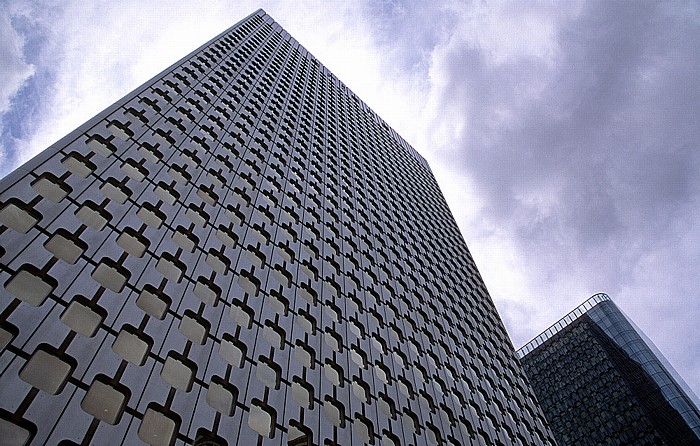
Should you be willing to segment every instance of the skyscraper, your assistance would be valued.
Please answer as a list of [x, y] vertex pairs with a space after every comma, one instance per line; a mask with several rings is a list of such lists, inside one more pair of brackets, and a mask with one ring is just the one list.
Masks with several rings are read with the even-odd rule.
[[261, 9], [190, 54], [34, 158], [0, 183], [0, 251], [2, 295], [0, 302], [0, 439], [6, 444], [230, 444], [459, 444], [552, 444], [552, 438], [519, 365], [507, 335], [426, 161], [357, 97]]
[[700, 444], [700, 413], [691, 392], [649, 340], [628, 320], [606, 294], [596, 294], [517, 352], [559, 445], [662, 445], [675, 446]]

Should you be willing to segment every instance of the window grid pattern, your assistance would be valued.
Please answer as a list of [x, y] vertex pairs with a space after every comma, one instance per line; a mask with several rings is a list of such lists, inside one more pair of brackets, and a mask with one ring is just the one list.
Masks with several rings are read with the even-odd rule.
[[700, 412], [691, 398], [669, 373], [670, 367], [658, 352], [654, 352], [630, 322], [607, 295], [595, 295], [552, 327], [534, 347], [528, 348], [521, 361], [559, 445], [664, 445], [697, 444], [700, 440]]
[[153, 445], [256, 442], [260, 444], [552, 444], [551, 436], [476, 267], [425, 160], [261, 9], [179, 62], [63, 139], [2, 182], [0, 201], [0, 280], [3, 284], [0, 317], [0, 431], [15, 444], [147, 443]]

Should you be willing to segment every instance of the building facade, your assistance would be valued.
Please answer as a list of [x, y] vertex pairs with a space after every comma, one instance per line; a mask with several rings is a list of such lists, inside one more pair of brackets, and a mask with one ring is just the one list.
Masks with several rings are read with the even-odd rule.
[[360, 444], [548, 445], [554, 444], [504, 328], [426, 161], [357, 97], [261, 9], [190, 54], [34, 158], [0, 182], [0, 444], [231, 444], [349, 445]]
[[559, 445], [656, 445], [679, 446], [700, 444], [700, 414], [695, 397], [682, 380], [653, 345], [624, 315], [606, 294], [596, 294], [517, 352], [526, 373]]

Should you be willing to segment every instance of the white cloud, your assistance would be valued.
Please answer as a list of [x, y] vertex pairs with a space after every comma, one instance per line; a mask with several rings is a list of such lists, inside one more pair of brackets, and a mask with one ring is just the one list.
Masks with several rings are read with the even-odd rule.
[[[41, 103], [33, 115], [25, 117], [32, 132], [12, 144], [17, 153], [12, 165], [24, 162], [101, 110], [214, 36], [257, 9], [260, 5], [251, 1], [233, 3], [224, 1], [208, 2], [205, 7], [191, 2], [144, 3], [136, 1], [95, 3], [61, 2], [60, 5], [16, 2], [13, 7], [17, 14], [21, 14], [37, 28], [50, 34], [37, 56], [37, 64], [51, 76], [51, 83], [40, 86]], [[359, 95], [374, 98], [368, 103], [391, 122], [401, 122], [406, 129], [413, 111], [405, 107], [395, 107], [394, 98], [408, 95], [411, 89], [401, 82], [392, 84], [385, 82], [383, 75], [388, 61], [373, 50], [371, 32], [365, 27], [360, 6], [320, 3], [311, 1], [290, 3], [274, 1], [261, 5], [317, 57], [333, 69], [345, 83]], [[196, 19], [182, 21], [182, 16]]]
[[34, 73], [34, 67], [26, 62], [23, 54], [24, 38], [13, 28], [8, 10], [0, 14], [0, 76], [4, 80], [0, 85], [0, 113], [6, 112], [10, 105], [10, 101], [23, 84]]
[[[8, 9], [0, 11], [0, 79], [3, 79], [0, 83], [0, 119], [9, 110], [12, 100], [16, 94], [24, 84], [34, 73], [34, 67], [30, 64], [26, 62], [23, 52], [25, 38], [12, 26], [12, 18]], [[6, 157], [4, 141], [0, 141], [0, 165]], [[0, 134], [4, 132], [4, 127], [0, 122]]]

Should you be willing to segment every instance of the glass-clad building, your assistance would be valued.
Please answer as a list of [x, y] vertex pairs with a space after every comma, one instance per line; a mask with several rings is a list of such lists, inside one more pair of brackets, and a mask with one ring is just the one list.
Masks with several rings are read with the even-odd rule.
[[162, 72], [0, 181], [0, 443], [4, 445], [47, 444], [256, 445], [553, 445], [553, 440], [494, 306], [426, 161], [349, 89], [261, 9]]
[[700, 444], [700, 414], [696, 398], [662, 355], [644, 335], [619, 309], [606, 294], [596, 294], [517, 352], [521, 362], [559, 445], [660, 445], [675, 446]]

